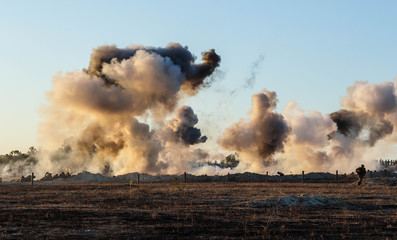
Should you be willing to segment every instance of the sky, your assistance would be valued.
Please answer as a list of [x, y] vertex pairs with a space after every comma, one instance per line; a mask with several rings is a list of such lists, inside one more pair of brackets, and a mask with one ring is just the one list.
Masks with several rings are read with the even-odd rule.
[[[0, 151], [2, 155], [16, 149], [26, 152], [30, 146], [39, 147], [38, 128], [41, 108], [47, 103], [46, 94], [52, 87], [52, 78], [55, 74], [87, 68], [92, 49], [105, 44], [114, 44], [121, 48], [134, 44], [164, 48], [169, 42], [177, 42], [189, 48], [199, 63], [201, 52], [214, 48], [222, 59], [219, 71], [211, 87], [203, 90], [199, 94], [180, 102], [192, 106], [200, 119], [199, 126], [203, 131], [212, 132], [209, 136], [213, 140], [225, 128], [240, 119], [246, 117], [251, 105], [251, 96], [265, 88], [276, 92], [279, 100], [277, 111], [282, 112], [284, 106], [293, 99], [303, 109], [330, 113], [340, 109], [341, 98], [347, 94], [346, 89], [357, 81], [376, 83], [393, 80], [397, 75], [397, 32], [396, 1], [175, 1], [0, 1]], [[243, 88], [245, 82], [254, 73], [253, 87]]]

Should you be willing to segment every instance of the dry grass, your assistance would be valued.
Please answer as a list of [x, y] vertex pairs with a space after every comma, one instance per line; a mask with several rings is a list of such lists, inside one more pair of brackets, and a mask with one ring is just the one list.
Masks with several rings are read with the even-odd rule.
[[[27, 185], [18, 185], [0, 186], [0, 239], [44, 239], [48, 238], [69, 239], [133, 239], [137, 238], [168, 239], [172, 238], [191, 239], [195, 238], [210, 239], [372, 239], [397, 239], [397, 187], [364, 185], [359, 187], [352, 184], [296, 183], [163, 183], [132, 185], [128, 183], [100, 183], [96, 184], [67, 184], [31, 186]], [[346, 204], [340, 207], [318, 208], [290, 207], [253, 207], [246, 203], [250, 201], [268, 199], [273, 197], [299, 194], [328, 196], [337, 198]]]

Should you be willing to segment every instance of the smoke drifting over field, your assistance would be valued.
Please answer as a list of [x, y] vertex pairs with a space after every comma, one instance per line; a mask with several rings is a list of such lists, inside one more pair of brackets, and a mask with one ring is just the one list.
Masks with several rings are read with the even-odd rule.
[[348, 88], [348, 95], [342, 99], [342, 106], [346, 108], [326, 115], [316, 111], [303, 111], [295, 101], [291, 101], [284, 109], [281, 115], [273, 111], [277, 102], [276, 93], [264, 90], [253, 96], [253, 105], [250, 111], [250, 120], [243, 119], [227, 128], [219, 139], [219, 144], [226, 149], [242, 153], [244, 167], [251, 171], [261, 172], [265, 170], [278, 169], [285, 171], [332, 171], [338, 169], [344, 171], [353, 171], [356, 166], [363, 163], [367, 164], [371, 168], [376, 168], [375, 163], [371, 160], [380, 158], [376, 146], [380, 146], [380, 149], [390, 148], [397, 138], [393, 133], [394, 127], [397, 123], [397, 109], [395, 84], [391, 82], [372, 84], [364, 82], [356, 82], [353, 86]]
[[[337, 169], [344, 169], [353, 171], [355, 166], [362, 163], [366, 163], [371, 168], [376, 168], [372, 159], [378, 159], [380, 153], [377, 152], [376, 145], [380, 145], [381, 149], [391, 145], [393, 130], [396, 123], [396, 101], [395, 88], [393, 82], [385, 82], [376, 84], [372, 84], [364, 82], [356, 82], [353, 86], [348, 88], [348, 95], [342, 99], [342, 106], [346, 108], [329, 114], [322, 114], [316, 111], [305, 112], [299, 108], [295, 102], [291, 102], [283, 111], [288, 123], [292, 130], [292, 133], [287, 142], [284, 158], [289, 159], [282, 163], [286, 169], [312, 169], [318, 171], [327, 171]], [[291, 161], [292, 157], [295, 161]]]
[[[218, 146], [209, 149], [200, 148], [210, 134], [205, 128], [198, 129], [199, 117], [190, 106], [180, 106], [180, 100], [195, 94], [203, 87], [219, 65], [220, 58], [213, 49], [202, 53], [202, 63], [195, 63], [196, 57], [186, 48], [174, 42], [163, 48], [136, 46], [122, 49], [115, 46], [101, 46], [93, 50], [88, 68], [54, 76], [52, 89], [47, 94], [48, 104], [42, 108], [43, 120], [39, 128], [41, 144], [46, 151], [41, 151], [35, 171], [39, 174], [47, 171], [58, 172], [67, 168], [76, 171], [86, 170], [96, 172], [108, 169], [116, 175], [135, 171], [151, 173], [179, 173], [185, 171], [200, 173], [218, 172], [221, 160], [231, 153], [237, 152], [240, 159], [235, 159], [239, 165], [232, 170], [236, 172], [251, 171], [262, 173], [268, 171], [333, 171], [337, 169], [349, 172], [360, 163], [370, 164], [372, 159], [377, 157], [377, 146], [384, 148], [397, 140], [394, 128], [397, 123], [397, 105], [395, 83], [389, 82], [374, 84], [359, 82], [348, 88], [348, 94], [341, 102], [343, 109], [332, 113], [321, 113], [317, 111], [304, 111], [293, 99], [280, 113], [276, 112], [278, 94], [265, 89], [252, 96], [252, 105], [249, 116], [225, 127], [223, 134], [217, 137]], [[247, 86], [252, 86], [256, 76], [256, 67], [264, 58], [260, 58], [254, 66], [252, 76], [248, 79]]]

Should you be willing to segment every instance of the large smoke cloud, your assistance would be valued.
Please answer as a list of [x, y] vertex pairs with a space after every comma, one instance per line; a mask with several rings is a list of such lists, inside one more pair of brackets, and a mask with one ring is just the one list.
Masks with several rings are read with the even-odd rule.
[[[181, 98], [188, 94], [192, 95], [205, 85], [220, 63], [220, 57], [212, 50], [202, 53], [202, 63], [195, 63], [196, 59], [188, 49], [175, 42], [163, 48], [135, 46], [123, 49], [112, 46], [101, 46], [93, 50], [88, 68], [83, 70], [56, 75], [53, 79], [53, 89], [46, 95], [50, 104], [41, 109], [44, 119], [40, 127], [40, 138], [44, 148], [57, 149], [55, 154], [47, 154], [47, 161], [39, 161], [38, 166], [44, 172], [50, 170], [55, 171], [66, 168], [99, 172], [108, 166], [116, 174], [136, 171], [156, 173], [175, 173], [192, 169], [196, 166], [202, 166], [203, 159], [210, 160], [214, 156], [221, 158], [219, 151], [211, 152], [199, 148], [207, 139], [197, 127], [198, 117], [190, 106], [182, 106], [177, 108]], [[397, 122], [397, 103], [395, 83], [391, 82], [376, 83], [356, 82], [348, 88], [348, 95], [341, 100], [343, 109], [329, 114], [302, 110], [295, 101], [291, 101], [280, 114], [274, 111], [278, 102], [276, 93], [265, 90], [253, 95], [250, 118], [240, 120], [224, 130], [223, 134], [217, 139], [219, 145], [228, 151], [237, 151], [242, 158], [235, 171], [250, 171], [263, 172], [272, 168], [276, 171], [320, 171], [341, 170], [350, 171], [357, 165], [362, 163], [371, 164], [371, 160], [378, 157], [375, 146], [389, 146], [397, 140], [397, 134], [393, 134], [394, 127]], [[258, 66], [264, 59], [260, 56], [253, 66], [250, 76], [242, 88], [253, 87]], [[197, 172], [205, 173], [215, 167], [200, 167]]]
[[[376, 115], [372, 116], [367, 113], [360, 112], [356, 112], [345, 110], [341, 110], [331, 114], [331, 119], [336, 123], [338, 128], [337, 132], [345, 136], [354, 138], [358, 138], [362, 143], [366, 143], [370, 145], [370, 146], [374, 146], [377, 141], [390, 134], [393, 132], [393, 126], [391, 122], [384, 119]], [[330, 134], [330, 138], [336, 133], [334, 132]]]
[[[142, 47], [134, 47], [122, 49], [112, 46], [101, 46], [93, 50], [88, 69], [56, 75], [53, 80], [53, 89], [46, 95], [50, 104], [42, 109], [44, 120], [40, 127], [40, 136], [42, 145], [48, 149], [55, 149], [62, 145], [68, 145], [73, 151], [55, 164], [49, 160], [40, 166], [44, 171], [62, 169], [66, 167], [78, 170], [89, 170], [98, 172], [106, 166], [110, 166], [115, 173], [122, 173], [134, 171], [156, 172], [165, 172], [173, 163], [161, 157], [167, 155], [164, 151], [171, 150], [164, 145], [161, 134], [168, 133], [167, 139], [177, 139], [185, 144], [184, 151], [188, 151], [188, 145], [205, 142], [206, 137], [201, 135], [201, 131], [193, 126], [198, 123], [198, 118], [190, 107], [182, 107], [177, 110], [175, 116], [166, 127], [165, 120], [169, 114], [173, 112], [182, 96], [179, 92], [184, 91], [193, 95], [205, 82], [206, 77], [210, 76], [219, 65], [220, 58], [213, 49], [202, 54], [203, 63], [195, 63], [195, 56], [186, 48], [177, 43], [173, 43], [164, 48]], [[172, 131], [157, 131], [146, 123], [140, 121], [148, 116], [152, 116], [158, 129], [168, 128]]]
[[397, 140], [396, 136], [392, 137], [394, 126], [397, 122], [397, 105], [395, 84], [391, 82], [372, 84], [364, 82], [357, 82], [352, 86], [348, 88], [348, 95], [342, 99], [342, 106], [346, 108], [326, 115], [316, 111], [305, 111], [299, 108], [295, 101], [291, 101], [284, 109], [282, 115], [272, 112], [277, 102], [274, 92], [265, 92], [253, 95], [253, 106], [250, 112], [251, 120], [241, 120], [225, 130], [223, 136], [219, 138], [219, 144], [224, 148], [242, 153], [243, 166], [258, 172], [263, 172], [266, 167], [257, 163], [258, 159], [265, 159], [274, 158], [277, 164], [271, 167], [275, 170], [290, 171], [320, 171], [341, 170], [350, 171], [357, 165], [365, 163], [370, 167], [375, 168], [373, 159], [379, 158], [379, 152], [373, 147], [378, 146], [384, 149], [389, 147], [386, 143]]
[[390, 140], [390, 136], [393, 132], [394, 124], [396, 124], [395, 115], [397, 108], [394, 84], [391, 82], [385, 82], [376, 84], [372, 84], [364, 82], [356, 82], [354, 85], [348, 88], [348, 95], [342, 99], [342, 106], [346, 108], [332, 113], [329, 115], [323, 115], [315, 111], [305, 112], [297, 107], [296, 103], [292, 102], [284, 109], [283, 113], [292, 129], [292, 133], [286, 144], [285, 150], [286, 154], [282, 157], [288, 159], [282, 163], [284, 168], [299, 170], [299, 168], [320, 171], [329, 171], [330, 169], [351, 170], [355, 166], [364, 162], [371, 167], [374, 167], [373, 159], [379, 158], [373, 147], [380, 142], [381, 145]]
[[252, 107], [250, 111], [251, 119], [242, 119], [225, 130], [222, 136], [218, 140], [219, 144], [226, 149], [249, 155], [248, 158], [257, 166], [267, 162], [272, 155], [283, 150], [288, 134], [290, 130], [285, 121], [282, 115], [274, 112], [273, 111], [277, 103], [276, 92], [270, 92], [264, 89], [265, 90], [252, 96]]
[[[366, 143], [373, 147], [377, 141], [393, 133], [393, 126], [396, 122], [395, 119], [397, 107], [396, 94], [395, 95], [396, 90], [392, 82], [384, 82], [375, 84], [371, 84], [366, 82], [356, 81], [354, 85], [348, 88], [348, 95], [342, 99], [342, 105], [349, 110], [341, 110], [331, 114], [333, 121], [337, 124], [338, 128], [337, 132], [347, 137], [355, 138], [362, 143]], [[332, 133], [331, 137], [336, 133]]]
[[194, 64], [195, 58], [189, 50], [177, 43], [171, 43], [165, 48], [141, 47], [135, 47], [123, 49], [118, 48], [115, 46], [102, 46], [95, 49], [93, 51], [87, 72], [92, 75], [95, 75], [103, 77], [107, 84], [119, 83], [118, 79], [108, 74], [103, 68], [106, 63], [108, 64], [112, 62], [120, 62], [129, 59], [137, 54], [137, 52], [142, 51], [149, 54], [155, 54], [164, 59], [172, 61], [173, 65], [179, 66], [180, 70], [185, 76], [184, 86], [190, 89], [195, 89], [201, 85], [202, 85], [205, 78], [214, 72], [215, 68], [219, 66], [220, 58], [213, 49], [207, 52], [202, 52], [202, 60], [205, 62], [198, 64]]
[[348, 95], [342, 99], [342, 104], [344, 107], [353, 111], [363, 111], [372, 114], [376, 114], [381, 115], [395, 112], [397, 107], [396, 95], [395, 94], [396, 91], [393, 82], [384, 82], [376, 84], [371, 84], [366, 82], [358, 81], [354, 83], [354, 85], [348, 88]]

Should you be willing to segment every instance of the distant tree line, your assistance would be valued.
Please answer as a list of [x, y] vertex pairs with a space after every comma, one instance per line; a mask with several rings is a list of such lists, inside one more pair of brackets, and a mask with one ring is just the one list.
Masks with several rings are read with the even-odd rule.
[[388, 166], [396, 165], [397, 164], [397, 160], [384, 159], [380, 159], [379, 162], [380, 165], [385, 167]]
[[37, 148], [31, 147], [30, 147], [28, 152], [24, 153], [18, 150], [14, 150], [9, 153], [4, 155], [0, 155], [0, 166], [11, 165], [22, 163], [22, 165], [35, 165], [38, 161], [38, 160], [36, 156], [38, 152]]
[[207, 161], [206, 164], [210, 166], [214, 166], [222, 168], [228, 168], [232, 169], [236, 167], [237, 167], [240, 162], [239, 156], [238, 153], [234, 153], [227, 156], [218, 163], [218, 161], [213, 162]]
[[0, 155], [0, 169], [2, 173], [7, 174], [14, 176], [18, 174], [23, 174], [24, 169], [32, 169], [34, 165], [36, 165], [38, 161], [37, 154], [38, 156], [38, 151], [35, 147], [30, 147], [28, 151], [24, 153], [19, 150], [14, 150], [9, 153], [4, 155]]

